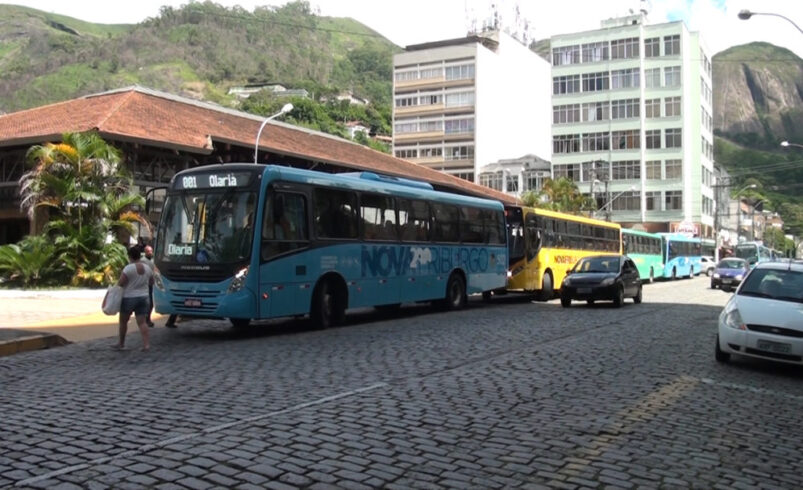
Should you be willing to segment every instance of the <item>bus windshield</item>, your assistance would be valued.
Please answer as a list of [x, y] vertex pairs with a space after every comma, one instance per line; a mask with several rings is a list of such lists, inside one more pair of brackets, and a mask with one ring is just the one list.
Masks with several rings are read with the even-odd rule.
[[520, 212], [516, 213], [511, 213], [507, 220], [508, 234], [508, 242], [509, 256], [511, 263], [524, 257], [525, 253], [525, 242], [524, 229]]
[[189, 264], [204, 263], [216, 263], [220, 264], [242, 262], [250, 258], [256, 197], [255, 193], [231, 190], [211, 193], [185, 192], [169, 195], [164, 206], [162, 223], [157, 238], [157, 257], [166, 262]]

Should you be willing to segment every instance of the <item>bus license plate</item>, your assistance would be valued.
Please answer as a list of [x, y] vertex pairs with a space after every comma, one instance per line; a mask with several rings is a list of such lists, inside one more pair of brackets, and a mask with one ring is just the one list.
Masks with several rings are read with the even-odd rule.
[[757, 345], [758, 349], [775, 353], [784, 354], [788, 354], [791, 350], [791, 346], [790, 344], [775, 342], [764, 340], [758, 340]]
[[202, 303], [201, 299], [195, 298], [186, 298], [184, 301], [184, 306], [187, 307], [201, 307]]

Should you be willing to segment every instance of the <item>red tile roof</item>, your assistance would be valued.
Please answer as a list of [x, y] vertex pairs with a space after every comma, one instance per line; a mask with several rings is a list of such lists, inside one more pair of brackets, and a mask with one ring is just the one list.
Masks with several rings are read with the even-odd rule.
[[[210, 104], [138, 87], [132, 88], [97, 94], [0, 116], [0, 147], [39, 143], [58, 138], [65, 132], [81, 132], [95, 129], [103, 136], [113, 139], [132, 141], [157, 147], [173, 148], [192, 153], [210, 154], [213, 142], [230, 143], [248, 147], [253, 146], [255, 136], [264, 118]], [[340, 138], [278, 122], [270, 121], [260, 136], [260, 149], [267, 151], [368, 171], [423, 180], [470, 194], [492, 198], [508, 203], [516, 203], [517, 199], [503, 193], [392, 156]]]

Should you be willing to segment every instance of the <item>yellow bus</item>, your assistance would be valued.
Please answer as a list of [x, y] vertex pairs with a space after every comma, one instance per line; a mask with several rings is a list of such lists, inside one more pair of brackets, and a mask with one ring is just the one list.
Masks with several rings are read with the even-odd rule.
[[604, 254], [622, 254], [621, 226], [615, 223], [547, 210], [520, 206], [505, 206], [508, 230], [509, 266], [506, 290], [533, 294], [539, 300], [546, 301], [553, 298], [558, 291], [567, 272], [581, 257]]

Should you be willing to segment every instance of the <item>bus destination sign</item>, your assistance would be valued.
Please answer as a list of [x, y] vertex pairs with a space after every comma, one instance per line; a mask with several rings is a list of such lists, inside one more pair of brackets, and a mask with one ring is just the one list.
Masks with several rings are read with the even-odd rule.
[[246, 187], [250, 184], [252, 172], [243, 171], [239, 172], [229, 172], [203, 173], [178, 176], [174, 184], [174, 188], [180, 190], [208, 189], [221, 188]]

